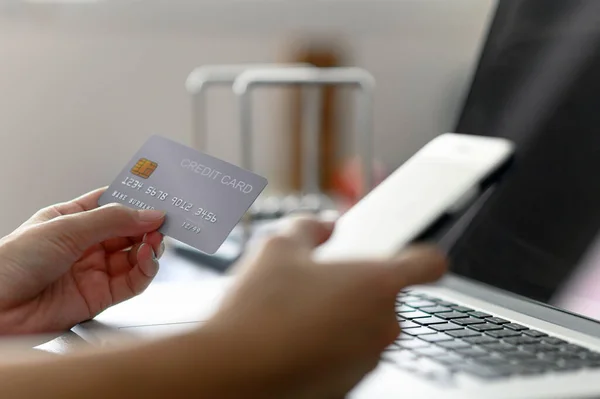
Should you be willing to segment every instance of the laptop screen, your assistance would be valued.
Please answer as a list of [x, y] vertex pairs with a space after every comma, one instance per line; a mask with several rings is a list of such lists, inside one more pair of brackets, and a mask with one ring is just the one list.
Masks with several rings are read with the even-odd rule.
[[577, 313], [600, 320], [600, 0], [500, 0], [463, 110], [455, 132], [511, 138], [518, 145], [514, 166], [484, 204], [450, 251], [454, 273]]

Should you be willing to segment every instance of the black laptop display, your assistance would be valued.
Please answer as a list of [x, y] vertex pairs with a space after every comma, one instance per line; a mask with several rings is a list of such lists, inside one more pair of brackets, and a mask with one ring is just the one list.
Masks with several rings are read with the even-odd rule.
[[600, 225], [600, 0], [501, 0], [455, 132], [511, 138], [519, 146], [513, 167], [502, 183], [485, 204], [451, 251], [454, 273], [593, 318], [600, 316], [600, 253], [594, 252]]

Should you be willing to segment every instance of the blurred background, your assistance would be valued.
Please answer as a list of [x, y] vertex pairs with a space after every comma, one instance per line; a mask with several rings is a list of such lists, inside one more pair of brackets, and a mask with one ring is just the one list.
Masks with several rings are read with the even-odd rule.
[[[71, 198], [99, 186], [108, 185], [146, 138], [153, 134], [165, 135], [186, 144], [191, 144], [191, 99], [185, 88], [186, 78], [194, 68], [207, 64], [310, 61], [325, 66], [348, 65], [366, 68], [375, 78], [375, 156], [388, 170], [398, 166], [431, 138], [454, 127], [496, 2], [491, 0], [339, 0], [335, 1], [201, 0], [0, 0], [0, 180], [2, 184], [0, 236], [9, 232], [40, 207]], [[296, 141], [294, 94], [287, 89], [258, 92], [255, 113], [257, 140], [255, 147], [255, 171], [269, 178], [271, 191], [286, 193], [294, 188]], [[228, 88], [211, 91], [208, 108], [209, 154], [240, 164], [235, 99]], [[335, 168], [353, 155], [352, 111], [345, 88], [327, 100], [327, 124], [320, 133], [330, 135]]]
[[[374, 179], [376, 184], [434, 137], [449, 131], [507, 138], [515, 141], [517, 150], [509, 179], [475, 206], [453, 226], [450, 243], [451, 277], [484, 284], [480, 292], [493, 287], [594, 319], [600, 320], [600, 188], [596, 183], [600, 163], [598, 138], [600, 77], [600, 0], [10, 0], [0, 2], [0, 238], [10, 232], [40, 208], [110, 184], [127, 162], [151, 135], [165, 136], [243, 167], [240, 128], [239, 105], [230, 87], [213, 88], [207, 95], [207, 113], [199, 114], [189, 90], [189, 75], [200, 67], [227, 64], [309, 63], [320, 67], [355, 67], [375, 78], [372, 113], [355, 105], [352, 88], [335, 86], [322, 90], [322, 102], [312, 101], [321, 115], [313, 127], [307, 121], [299, 88], [258, 89], [253, 95], [253, 124], [252, 170], [270, 180], [266, 191], [253, 206], [244, 226], [237, 226], [213, 257], [169, 238], [156, 282], [192, 283], [211, 278], [218, 281], [242, 252], [248, 235], [253, 239], [277, 227], [269, 222], [301, 207], [292, 194], [318, 192], [316, 211], [342, 212], [363, 195], [364, 178], [360, 168], [369, 145], [357, 146], [357, 137], [368, 128], [354, 123], [361, 115], [373, 120]], [[174, 320], [171, 298], [188, 301], [187, 291], [163, 291], [153, 283], [158, 303], [147, 300], [152, 314]], [[312, 161], [319, 190], [304, 190], [306, 170], [302, 165], [304, 148], [319, 149]], [[207, 146], [199, 148], [198, 121], [207, 126]], [[145, 317], [145, 313], [118, 307], [114, 315]], [[316, 141], [307, 143], [305, 133], [316, 133]]]

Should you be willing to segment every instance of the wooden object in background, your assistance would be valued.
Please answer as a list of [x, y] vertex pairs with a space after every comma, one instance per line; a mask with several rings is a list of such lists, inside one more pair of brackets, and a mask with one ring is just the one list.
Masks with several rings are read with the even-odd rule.
[[[336, 165], [336, 158], [339, 135], [337, 123], [338, 117], [336, 113], [336, 93], [339, 89], [332, 86], [323, 86], [321, 90], [322, 96], [321, 113], [322, 117], [318, 133], [319, 151], [319, 188], [326, 193], [333, 188], [333, 176]], [[292, 117], [291, 156], [292, 164], [290, 180], [292, 184], [292, 190], [301, 191], [303, 187], [302, 146], [302, 111], [301, 107], [302, 101], [300, 90], [294, 90], [293, 95], [291, 119]], [[292, 57], [291, 62], [309, 63], [318, 67], [334, 67], [342, 65], [339, 49], [329, 44], [309, 44], [299, 49]]]

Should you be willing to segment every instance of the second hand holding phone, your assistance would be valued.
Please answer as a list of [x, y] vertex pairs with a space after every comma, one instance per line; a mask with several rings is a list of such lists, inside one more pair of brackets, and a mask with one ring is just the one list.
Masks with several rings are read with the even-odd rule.
[[445, 133], [433, 139], [353, 207], [340, 217], [332, 236], [327, 242], [315, 250], [314, 258], [321, 261], [381, 257], [391, 257], [412, 242], [443, 227], [455, 218], [451, 217], [463, 211], [499, 178], [512, 156], [514, 149], [513, 143], [505, 139], [450, 133]]

